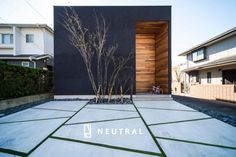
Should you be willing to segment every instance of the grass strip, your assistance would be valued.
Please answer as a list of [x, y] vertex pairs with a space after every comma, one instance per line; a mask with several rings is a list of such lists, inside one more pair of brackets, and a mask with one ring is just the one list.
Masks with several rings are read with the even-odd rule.
[[66, 118], [70, 118], [70, 116], [65, 116], [67, 117], [62, 117], [48, 118], [37, 119], [25, 120], [15, 121], [5, 122], [1, 122], [0, 125], [3, 124], [19, 123], [24, 122], [28, 122], [39, 121], [50, 120], [59, 119]]
[[4, 148], [0, 148], [0, 152], [10, 154], [24, 157], [27, 156], [27, 153], [22, 152], [9, 149]]
[[130, 117], [126, 118], [114, 119], [103, 120], [95, 121], [81, 122], [75, 123], [64, 124], [67, 125], [74, 125], [81, 124], [94, 123], [105, 122], [114, 121], [123, 120], [127, 120], [132, 119], [139, 118], [141, 117]]
[[102, 108], [90, 107], [85, 107], [88, 109], [96, 109], [105, 110], [118, 111], [132, 112], [137, 112], [132, 110], [128, 110], [114, 109]]
[[58, 129], [56, 129], [43, 140], [37, 145], [27, 153], [27, 157], [28, 156], [35, 150], [45, 141], [51, 136], [58, 130], [67, 122], [72, 118], [79, 112], [87, 105], [88, 105], [88, 102], [76, 112], [69, 118], [63, 123], [59, 126], [56, 128]]
[[202, 145], [211, 146], [223, 148], [232, 149], [236, 150], [236, 147], [226, 146], [222, 145], [212, 144], [201, 142], [192, 141], [179, 139], [172, 138], [168, 138], [164, 137], [155, 136], [155, 138], [160, 139], [169, 140], [181, 142], [189, 143], [194, 144], [198, 144]]
[[142, 120], [147, 129], [152, 137], [157, 146], [161, 152], [163, 157], [166, 157], [166, 154], [165, 153], [159, 144], [154, 135], [151, 131], [144, 119], [141, 114], [137, 108], [134, 103], [133, 104], [135, 108]]
[[92, 145], [97, 146], [108, 148], [110, 148], [120, 150], [132, 152], [145, 154], [150, 155], [158, 156], [162, 155], [160, 153], [152, 152], [141, 150], [133, 149], [122, 147], [109, 145], [105, 144], [90, 142], [81, 140], [66, 138], [54, 136], [51, 136], [51, 138], [61, 140], [67, 141], [80, 143]]
[[31, 109], [35, 109], [46, 110], [58, 111], [71, 112], [77, 112], [74, 110], [70, 110], [58, 109], [44, 108], [38, 107], [34, 107]]
[[171, 122], [157, 123], [149, 124], [148, 126], [162, 125], [168, 124], [179, 123], [187, 122], [196, 121], [205, 120], [212, 119], [212, 117], [206, 117], [208, 118], [203, 118], [195, 119], [187, 120], [175, 121]]
[[159, 108], [145, 107], [136, 107], [139, 109], [148, 109], [161, 110], [175, 111], [179, 111], [190, 112], [199, 112], [195, 110], [191, 110], [177, 109], [173, 109]]

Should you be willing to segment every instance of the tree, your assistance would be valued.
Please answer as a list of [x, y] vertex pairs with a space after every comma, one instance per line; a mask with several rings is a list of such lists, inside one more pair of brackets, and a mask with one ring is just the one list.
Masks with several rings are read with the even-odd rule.
[[[63, 17], [63, 25], [65, 29], [69, 32], [69, 40], [71, 45], [75, 47], [77, 51], [81, 56], [86, 67], [89, 78], [93, 91], [96, 96], [97, 100], [101, 98], [103, 100], [105, 97], [105, 95], [108, 95], [108, 101], [110, 101], [115, 86], [117, 82], [117, 78], [118, 78], [121, 71], [127, 64], [129, 60], [133, 57], [133, 53], [131, 52], [128, 53], [128, 56], [124, 57], [115, 55], [119, 45], [115, 42], [108, 45], [107, 40], [107, 35], [109, 27], [108, 26], [105, 19], [102, 15], [98, 16], [95, 11], [94, 13], [95, 25], [95, 31], [92, 31], [88, 28], [83, 25], [78, 13], [74, 9], [69, 6], [69, 9], [65, 9], [65, 14]], [[112, 71], [111, 75], [107, 74], [109, 69]], [[94, 59], [97, 65], [93, 65], [92, 62]], [[92, 69], [96, 69], [95, 73]]]

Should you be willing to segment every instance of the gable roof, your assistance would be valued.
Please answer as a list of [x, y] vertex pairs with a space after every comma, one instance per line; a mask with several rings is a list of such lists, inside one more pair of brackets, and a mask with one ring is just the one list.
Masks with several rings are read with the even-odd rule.
[[192, 48], [179, 54], [178, 56], [186, 56], [188, 54], [193, 52], [194, 51], [207, 46], [211, 45], [224, 39], [232, 36], [236, 34], [236, 27], [233, 28], [227, 31], [212, 38]]

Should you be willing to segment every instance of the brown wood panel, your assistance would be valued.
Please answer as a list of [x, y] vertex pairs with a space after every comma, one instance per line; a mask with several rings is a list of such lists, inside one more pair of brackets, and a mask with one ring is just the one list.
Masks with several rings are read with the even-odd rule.
[[161, 87], [164, 91], [164, 93], [168, 93], [168, 57], [168, 28], [167, 23], [164, 28], [163, 26], [162, 32], [156, 35], [156, 79], [156, 84], [161, 86]]
[[164, 93], [168, 93], [168, 37], [168, 26], [166, 22], [162, 21], [145, 21], [141, 22], [137, 22], [136, 27], [136, 93], [143, 92], [150, 92], [152, 85], [160, 85], [164, 92]]
[[136, 92], [149, 92], [152, 85], [155, 84], [155, 35], [145, 34], [136, 34], [136, 90], [137, 88]]

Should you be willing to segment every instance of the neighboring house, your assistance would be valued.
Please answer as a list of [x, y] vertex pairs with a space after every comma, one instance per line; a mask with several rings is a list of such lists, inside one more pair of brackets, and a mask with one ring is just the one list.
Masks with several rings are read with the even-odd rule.
[[182, 68], [185, 73], [185, 80], [186, 84], [190, 87], [190, 93], [198, 96], [199, 97], [204, 97], [216, 99], [223, 99], [232, 100], [236, 99], [234, 92], [235, 92], [234, 85], [232, 85], [236, 83], [236, 27], [229, 30], [215, 37], [184, 52], [178, 56], [186, 56], [186, 64]]
[[24, 66], [24, 67], [39, 68], [51, 70], [53, 65], [53, 52], [54, 54], [53, 45], [53, 30], [45, 24], [0, 24], [0, 60], [5, 62], [9, 64]]
[[180, 69], [181, 66], [179, 65], [172, 67], [172, 94], [177, 93], [181, 93], [183, 89], [182, 90], [183, 80], [183, 73]]
[[[134, 78], [133, 85], [133, 93], [151, 93], [152, 86], [157, 85], [163, 89], [164, 94], [171, 94], [171, 6], [77, 6], [71, 7], [79, 14], [83, 24], [86, 24], [86, 28], [95, 28], [94, 15], [95, 11], [98, 15], [102, 15], [109, 25], [109, 28], [107, 37], [107, 41], [112, 44], [114, 40], [118, 43], [118, 48], [115, 55], [122, 56], [126, 56], [129, 52], [134, 51], [136, 55], [127, 63], [133, 70], [125, 75], [127, 79], [131, 77]], [[81, 56], [70, 43], [68, 31], [64, 28], [62, 15], [64, 14], [66, 6], [56, 6], [54, 9], [55, 45], [55, 49], [54, 90], [55, 96], [84, 95], [89, 95], [94, 94], [92, 88], [86, 69]], [[94, 60], [92, 64], [97, 64]], [[113, 73], [109, 70], [109, 74]]]

